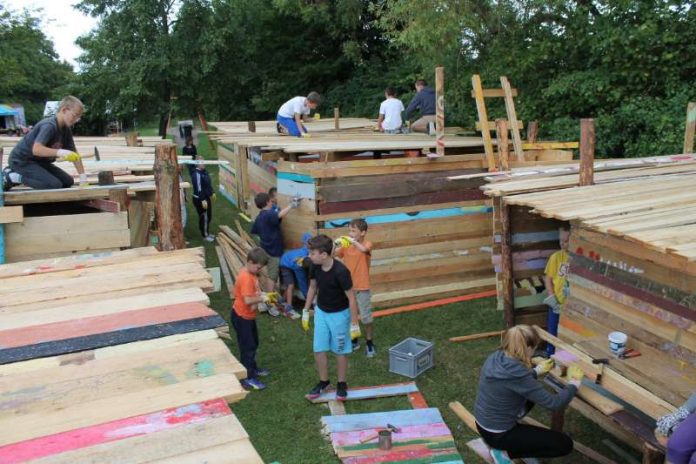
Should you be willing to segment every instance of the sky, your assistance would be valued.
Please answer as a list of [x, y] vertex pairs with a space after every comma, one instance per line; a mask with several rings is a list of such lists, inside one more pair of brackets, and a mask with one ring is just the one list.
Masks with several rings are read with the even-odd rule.
[[44, 34], [54, 43], [54, 47], [60, 58], [70, 63], [74, 69], [78, 71], [77, 58], [83, 50], [74, 43], [79, 36], [90, 31], [97, 24], [97, 20], [82, 13], [72, 7], [79, 0], [3, 0], [5, 8], [16, 11], [20, 11], [26, 7], [30, 9], [42, 8], [43, 12], [32, 14], [42, 20]]

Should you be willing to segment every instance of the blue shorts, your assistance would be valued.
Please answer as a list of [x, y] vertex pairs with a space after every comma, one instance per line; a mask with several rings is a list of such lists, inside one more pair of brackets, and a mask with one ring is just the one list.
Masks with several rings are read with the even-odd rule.
[[352, 353], [352, 345], [350, 335], [351, 316], [348, 308], [339, 312], [329, 313], [325, 312], [316, 306], [314, 317], [314, 325], [313, 352], [326, 352], [330, 351], [338, 355], [345, 355]]
[[[293, 136], [300, 137], [300, 130], [297, 126], [297, 124], [294, 118], [290, 118], [277, 115], [277, 122], [288, 130], [288, 133]], [[307, 132], [306, 128], [302, 127], [302, 131], [306, 133]]]

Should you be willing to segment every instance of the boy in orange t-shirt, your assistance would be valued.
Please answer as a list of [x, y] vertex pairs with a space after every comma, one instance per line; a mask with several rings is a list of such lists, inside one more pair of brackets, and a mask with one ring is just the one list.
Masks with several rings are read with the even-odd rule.
[[261, 270], [268, 262], [269, 258], [266, 252], [261, 248], [257, 247], [249, 251], [245, 267], [241, 269], [234, 284], [233, 295], [234, 302], [231, 314], [231, 321], [237, 336], [241, 362], [247, 370], [247, 379], [241, 381], [242, 386], [248, 390], [254, 389], [260, 390], [266, 387], [257, 377], [269, 375], [268, 370], [257, 367], [255, 358], [259, 343], [256, 321], [257, 305], [261, 303], [268, 303], [270, 299], [267, 293], [261, 292], [258, 277]]
[[[361, 320], [364, 326], [366, 341], [366, 357], [373, 357], [377, 354], [373, 342], [373, 320], [371, 304], [371, 296], [369, 280], [369, 269], [371, 258], [372, 243], [365, 239], [369, 225], [364, 219], [358, 218], [350, 222], [348, 235], [336, 240], [337, 247], [336, 256], [341, 259], [349, 270], [352, 278]], [[360, 346], [358, 339], [353, 339], [353, 351], [359, 350]]]

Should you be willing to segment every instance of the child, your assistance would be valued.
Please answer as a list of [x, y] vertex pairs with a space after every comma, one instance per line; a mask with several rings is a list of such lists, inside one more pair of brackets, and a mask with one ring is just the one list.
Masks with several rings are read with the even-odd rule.
[[308, 290], [307, 272], [311, 263], [308, 257], [309, 253], [307, 246], [307, 242], [311, 237], [311, 233], [305, 233], [302, 238], [304, 246], [300, 248], [286, 251], [280, 258], [279, 269], [281, 288], [285, 288], [285, 315], [294, 319], [301, 317], [294, 309], [292, 304], [295, 285], [297, 285], [305, 298], [306, 298]]
[[[263, 248], [269, 256], [269, 261], [266, 270], [266, 276], [267, 280], [264, 284], [264, 288], [269, 292], [275, 291], [276, 283], [278, 279], [280, 257], [283, 255], [283, 240], [280, 225], [281, 220], [289, 213], [291, 209], [296, 208], [299, 204], [299, 200], [294, 199], [289, 205], [277, 212], [273, 210], [270, 196], [263, 192], [256, 195], [254, 200], [257, 207], [261, 210], [254, 222], [251, 231], [252, 234], [259, 235], [261, 248]], [[274, 306], [271, 306], [268, 311], [271, 316], [278, 317], [280, 314]]]
[[692, 464], [696, 463], [696, 392], [694, 392], [687, 401], [677, 410], [658, 419], [655, 435], [659, 443], [666, 447], [667, 451], [667, 461], [672, 464]]
[[76, 149], [72, 134], [71, 127], [79, 121], [84, 109], [83, 103], [77, 98], [73, 96], [66, 96], [60, 103], [55, 116], [47, 117], [36, 124], [30, 132], [19, 141], [11, 151], [8, 164], [2, 171], [3, 179], [3, 188], [6, 192], [16, 185], [23, 184], [34, 189], [54, 189], [69, 188], [75, 183], [72, 176], [54, 165], [56, 160], [67, 161], [74, 163], [79, 162], [81, 158]]
[[278, 205], [277, 188], [275, 187], [271, 187], [268, 192], [272, 205], [272, 210], [279, 213], [280, 209]]
[[333, 259], [332, 254], [334, 244], [331, 238], [325, 235], [319, 235], [308, 240], [309, 255], [312, 265], [310, 269], [310, 283], [306, 300], [302, 315], [302, 325], [304, 330], [309, 330], [309, 308], [317, 295], [317, 302], [314, 313], [315, 323], [313, 349], [320, 382], [309, 391], [307, 398], [312, 399], [319, 397], [330, 385], [328, 370], [327, 352], [332, 351], [336, 357], [338, 382], [335, 396], [338, 401], [345, 401], [347, 397], [347, 384], [346, 380], [348, 363], [346, 355], [352, 353], [351, 338], [359, 337], [358, 311], [350, 273], [343, 263]]
[[[347, 237], [342, 237], [336, 241], [341, 247], [337, 249], [336, 254], [344, 263], [349, 270], [352, 278], [361, 320], [364, 326], [366, 341], [366, 356], [372, 358], [376, 353], [373, 341], [373, 321], [371, 303], [371, 296], [369, 280], [369, 268], [371, 259], [372, 243], [365, 239], [368, 227], [367, 222], [360, 218], [351, 220], [349, 227], [349, 233]], [[359, 350], [360, 346], [359, 339], [354, 339], [353, 344], [353, 351]]]
[[379, 110], [378, 126], [380, 131], [389, 134], [398, 134], [402, 132], [402, 122], [401, 113], [405, 110], [401, 100], [397, 99], [395, 90], [391, 87], [387, 87], [385, 94], [386, 99], [381, 104]]
[[[197, 160], [197, 149], [193, 142], [193, 136], [187, 136], [185, 141], [185, 145], [182, 149], [182, 155], [191, 156], [191, 160]], [[193, 174], [195, 169], [195, 165], [187, 164], [187, 168], [191, 178], [193, 178]]]
[[478, 431], [486, 444], [491, 447], [490, 454], [496, 464], [512, 464], [512, 458], [548, 458], [564, 456], [573, 450], [573, 440], [563, 433], [525, 424], [519, 424], [518, 420], [529, 412], [532, 405], [538, 404], [551, 410], [557, 410], [566, 407], [574, 397], [584, 375], [582, 370], [574, 365], [569, 366], [567, 376], [568, 384], [556, 394], [548, 392], [537, 378], [549, 371], [553, 366], [553, 360], [548, 359], [532, 368], [530, 359], [541, 340], [535, 328], [525, 325], [511, 327], [504, 335], [501, 348], [488, 357], [481, 370], [474, 414]]
[[312, 91], [305, 97], [300, 96], [292, 98], [283, 104], [279, 109], [277, 115], [277, 126], [279, 134], [283, 127], [291, 136], [302, 137], [308, 132], [306, 128], [301, 122], [309, 120], [310, 110], [315, 110], [319, 105], [321, 101], [320, 95], [316, 92]]
[[268, 295], [260, 291], [258, 277], [261, 270], [268, 262], [268, 256], [263, 249], [256, 247], [249, 251], [245, 267], [241, 269], [234, 286], [234, 302], [230, 320], [237, 335], [241, 362], [247, 370], [247, 379], [241, 381], [244, 388], [248, 390], [254, 389], [259, 390], [264, 389], [265, 385], [258, 380], [258, 376], [265, 376], [269, 374], [268, 370], [257, 367], [255, 358], [259, 343], [256, 321], [257, 304], [268, 301]]
[[[215, 198], [215, 194], [213, 190], [211, 180], [204, 164], [198, 163], [192, 174], [193, 196], [193, 203], [199, 216], [199, 229], [205, 241], [213, 242], [216, 237], [209, 233], [209, 228], [212, 218], [212, 202]], [[197, 155], [196, 160], [202, 160], [202, 157]]]
[[[557, 335], [560, 315], [562, 307], [568, 294], [568, 286], [567, 277], [570, 257], [567, 251], [569, 242], [569, 231], [564, 228], [559, 228], [559, 238], [560, 250], [552, 254], [548, 260], [545, 269], [544, 283], [548, 296], [543, 302], [549, 306], [547, 318], [547, 331], [555, 336]], [[549, 356], [555, 353], [555, 349], [552, 344], [547, 344], [547, 352]]]

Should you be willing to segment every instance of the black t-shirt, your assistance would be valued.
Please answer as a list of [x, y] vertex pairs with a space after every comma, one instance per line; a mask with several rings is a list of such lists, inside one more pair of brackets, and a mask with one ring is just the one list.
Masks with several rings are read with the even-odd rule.
[[251, 233], [259, 235], [261, 247], [272, 257], [281, 257], [283, 253], [283, 244], [282, 233], [280, 227], [281, 220], [278, 216], [277, 212], [270, 209], [262, 209], [252, 226]]
[[192, 161], [193, 159], [194, 161], [197, 154], [197, 149], [195, 145], [191, 145], [190, 147], [186, 145], [182, 148], [182, 153], [183, 155], [187, 155], [192, 157]]
[[323, 311], [328, 313], [339, 312], [349, 307], [349, 301], [345, 292], [352, 289], [353, 285], [350, 272], [344, 264], [335, 259], [331, 268], [327, 271], [323, 271], [321, 266], [313, 265], [310, 267], [309, 274], [310, 279], [315, 279], [317, 283], [318, 295], [318, 305]]
[[33, 155], [33, 147], [34, 143], [39, 143], [49, 148], [58, 149], [76, 150], [71, 130], [71, 128], [67, 126], [59, 128], [57, 120], [55, 116], [41, 120], [35, 125], [30, 132], [23, 137], [15, 146], [12, 151], [10, 157], [18, 161], [29, 161], [54, 162], [56, 158], [46, 157], [37, 157]]

